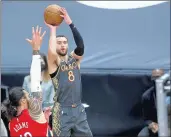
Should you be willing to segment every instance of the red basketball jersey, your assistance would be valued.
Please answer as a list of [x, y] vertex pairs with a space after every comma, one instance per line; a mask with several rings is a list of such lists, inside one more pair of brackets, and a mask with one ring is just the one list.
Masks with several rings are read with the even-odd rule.
[[20, 116], [17, 117], [12, 119], [10, 122], [10, 126], [9, 124], [10, 130], [10, 136], [13, 137], [37, 137], [35, 136], [40, 137], [45, 137], [47, 135], [48, 127], [48, 123], [39, 123], [33, 120], [32, 119], [30, 115], [29, 114], [28, 110], [23, 110]]

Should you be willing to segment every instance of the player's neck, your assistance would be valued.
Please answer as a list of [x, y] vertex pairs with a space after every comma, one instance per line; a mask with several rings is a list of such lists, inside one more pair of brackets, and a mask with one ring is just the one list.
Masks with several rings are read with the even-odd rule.
[[25, 108], [22, 106], [21, 106], [17, 108], [17, 116], [20, 115]]
[[60, 59], [66, 62], [68, 61], [68, 55], [64, 55], [66, 56], [60, 56]]

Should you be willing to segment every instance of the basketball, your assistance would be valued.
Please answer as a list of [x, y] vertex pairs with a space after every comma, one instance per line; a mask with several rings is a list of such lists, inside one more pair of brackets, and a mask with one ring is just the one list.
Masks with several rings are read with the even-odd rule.
[[45, 9], [44, 14], [44, 19], [46, 23], [52, 25], [57, 26], [61, 24], [63, 20], [63, 17], [59, 16], [64, 14], [59, 10], [60, 8], [60, 6], [53, 4], [54, 5], [50, 5]]

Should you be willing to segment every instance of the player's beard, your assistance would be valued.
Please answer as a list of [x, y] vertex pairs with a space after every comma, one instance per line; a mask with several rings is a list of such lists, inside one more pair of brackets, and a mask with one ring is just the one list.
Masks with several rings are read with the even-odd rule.
[[68, 49], [66, 49], [66, 50], [63, 54], [61, 51], [57, 51], [57, 54], [61, 56], [66, 56], [68, 52]]

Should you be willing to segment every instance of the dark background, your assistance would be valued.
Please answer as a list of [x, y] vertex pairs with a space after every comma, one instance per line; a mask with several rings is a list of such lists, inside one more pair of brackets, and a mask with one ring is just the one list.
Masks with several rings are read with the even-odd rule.
[[[88, 74], [82, 73], [83, 94], [83, 98], [82, 102], [87, 104], [91, 107], [86, 108], [88, 120], [91, 128], [94, 135], [99, 135], [97, 136], [104, 135], [104, 136], [111, 135], [137, 135], [137, 134], [143, 126], [142, 112], [141, 107], [141, 96], [143, 92], [151, 86], [151, 80], [149, 75], [145, 75], [129, 74], [125, 75], [121, 74]], [[6, 74], [2, 75], [2, 80], [4, 85], [8, 85], [9, 87], [16, 86], [22, 86], [24, 77], [24, 76], [28, 74]]]

